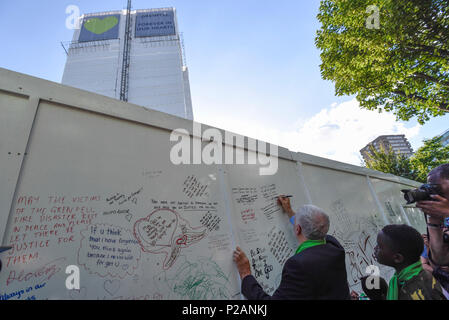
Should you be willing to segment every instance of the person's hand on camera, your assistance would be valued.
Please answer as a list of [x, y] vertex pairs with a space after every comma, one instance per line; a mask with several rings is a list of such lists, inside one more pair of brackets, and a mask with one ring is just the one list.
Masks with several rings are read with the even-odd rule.
[[449, 200], [439, 195], [431, 195], [431, 197], [436, 201], [420, 201], [416, 203], [416, 207], [422, 209], [424, 213], [428, 214], [428, 215], [438, 219], [443, 219], [449, 217]]
[[295, 214], [291, 207], [290, 198], [288, 198], [283, 195], [282, 195], [278, 197], [278, 204], [282, 206], [284, 212], [286, 212], [290, 218], [291, 217], [295, 215]]

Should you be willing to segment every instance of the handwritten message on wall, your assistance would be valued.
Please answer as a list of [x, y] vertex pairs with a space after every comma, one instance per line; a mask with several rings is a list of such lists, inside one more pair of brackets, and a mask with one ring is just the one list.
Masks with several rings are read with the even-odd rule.
[[81, 241], [81, 246], [78, 253], [78, 262], [93, 274], [96, 274], [102, 277], [106, 276], [123, 278], [127, 275], [131, 275], [138, 266], [141, 252], [138, 245], [138, 241], [134, 237], [131, 231], [121, 227], [104, 224], [96, 224], [90, 226], [81, 232], [83, 237]]

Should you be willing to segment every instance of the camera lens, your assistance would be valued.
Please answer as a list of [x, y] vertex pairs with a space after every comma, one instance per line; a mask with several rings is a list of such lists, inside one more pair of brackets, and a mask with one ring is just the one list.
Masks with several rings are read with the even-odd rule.
[[419, 201], [427, 200], [431, 199], [429, 195], [426, 191], [419, 189], [415, 189], [411, 190], [405, 190], [401, 191], [404, 192], [404, 198], [407, 202], [407, 204], [410, 204]]
[[404, 194], [404, 198], [407, 202], [407, 204], [410, 204], [415, 202], [428, 200], [432, 200], [434, 199], [430, 197], [430, 195], [435, 194], [439, 194], [438, 190], [438, 185], [423, 184], [420, 188], [409, 190], [401, 190]]
[[415, 202], [419, 201], [430, 200], [430, 195], [427, 190], [417, 189], [415, 189], [409, 192], [412, 194], [413, 201]]

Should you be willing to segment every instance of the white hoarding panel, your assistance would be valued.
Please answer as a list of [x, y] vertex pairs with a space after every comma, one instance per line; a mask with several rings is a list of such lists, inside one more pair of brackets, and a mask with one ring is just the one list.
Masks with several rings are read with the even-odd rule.
[[298, 247], [298, 243], [293, 230], [293, 226], [290, 222], [287, 215], [277, 203], [277, 196], [282, 195], [292, 195], [294, 210], [307, 203], [304, 187], [298, 179], [296, 162], [280, 159], [278, 170], [275, 175], [259, 175], [260, 165], [228, 165], [226, 171], [226, 176], [230, 189], [232, 212], [234, 227], [238, 236], [237, 243], [247, 255], [252, 267], [253, 274], [268, 294], [273, 294], [280, 283], [282, 271], [285, 261], [293, 255]]
[[346, 264], [348, 275], [348, 281], [351, 289], [360, 290], [360, 277], [367, 275], [366, 266], [375, 265], [380, 269], [382, 278], [390, 279], [392, 269], [378, 264], [374, 258], [374, 248], [377, 242], [377, 234], [383, 225], [382, 215], [378, 208], [367, 183], [365, 175], [352, 174], [327, 168], [303, 165], [303, 173], [306, 185], [311, 195], [313, 204], [321, 208], [330, 215], [330, 234], [335, 236], [346, 249]]
[[400, 184], [392, 184], [387, 181], [379, 179], [371, 178], [372, 183], [380, 202], [383, 207], [390, 224], [406, 224], [410, 225], [416, 229], [421, 233], [426, 233], [424, 215], [420, 209], [414, 207], [414, 205], [407, 205], [401, 192], [402, 189], [411, 189], [414, 187]]
[[[255, 140], [236, 135], [236, 142], [226, 145], [221, 163], [215, 156], [230, 133], [203, 125], [217, 134], [208, 136], [205, 132], [196, 132], [191, 121], [84, 91], [0, 69], [0, 109], [4, 115], [0, 121], [0, 201], [3, 245], [10, 245], [14, 248], [1, 254], [3, 268], [0, 274], [0, 299], [241, 299], [239, 276], [231, 255], [236, 245], [241, 246], [249, 257], [253, 273], [268, 293], [272, 293], [279, 283], [284, 262], [293, 254], [298, 245], [293, 233], [292, 226], [276, 201], [279, 194], [290, 194], [294, 210], [307, 203], [312, 203], [324, 209], [331, 218], [331, 233], [345, 246], [348, 280], [351, 288], [360, 291], [359, 278], [365, 274], [367, 266], [377, 264], [373, 257], [377, 232], [386, 223], [409, 223], [421, 231], [424, 224], [418, 211], [398, 207], [402, 201], [396, 190], [407, 187], [407, 182], [398, 178], [309, 156], [294, 154], [283, 148], [279, 148], [278, 156], [264, 157], [254, 146]], [[189, 144], [186, 164], [175, 165], [172, 150], [181, 140]], [[80, 289], [68, 289], [66, 268], [75, 266], [80, 271]], [[185, 129], [176, 143], [170, 137], [174, 129]], [[388, 280], [393, 269], [380, 267], [381, 275]], [[265, 175], [267, 167], [275, 164], [271, 174]], [[236, 156], [228, 157], [229, 148]], [[395, 213], [390, 219], [389, 208]]]

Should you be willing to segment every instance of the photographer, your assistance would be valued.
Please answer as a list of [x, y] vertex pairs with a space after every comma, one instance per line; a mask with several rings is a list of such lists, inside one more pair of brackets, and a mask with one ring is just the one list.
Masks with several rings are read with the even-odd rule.
[[449, 218], [449, 164], [443, 164], [431, 171], [428, 175], [427, 180], [428, 184], [435, 186], [439, 193], [430, 195], [433, 200], [425, 201], [418, 201], [416, 206], [421, 209], [428, 217], [427, 221], [429, 238], [429, 260], [434, 270], [433, 275], [440, 283], [445, 290], [449, 292], [449, 273], [444, 270], [448, 270], [444, 267], [449, 265], [449, 235], [444, 233], [445, 225], [445, 218]]

